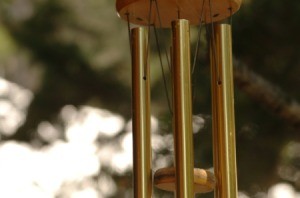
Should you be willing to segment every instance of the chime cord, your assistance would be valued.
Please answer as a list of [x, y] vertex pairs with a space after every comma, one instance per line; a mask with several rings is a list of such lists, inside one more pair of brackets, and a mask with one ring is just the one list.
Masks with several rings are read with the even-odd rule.
[[131, 29], [129, 19], [129, 13], [126, 13], [127, 21], [128, 34], [129, 40], [130, 50], [130, 54], [132, 57], [132, 42], [131, 33]]
[[202, 8], [201, 13], [201, 15], [199, 21], [198, 33], [196, 47], [194, 55], [194, 58], [192, 70], [192, 75], [194, 72], [195, 66], [197, 61], [198, 53], [200, 45], [201, 34], [202, 28], [203, 15], [204, 11], [205, 0], [203, 0]]
[[[211, 50], [212, 59], [214, 62], [214, 66], [217, 73], [218, 84], [222, 84], [221, 80], [219, 68], [218, 69], [216, 58], [216, 52], [214, 28], [214, 24], [213, 20], [212, 11], [213, 10], [211, 0], [209, 0], [210, 18], [211, 22], [210, 27], [211, 27], [209, 31], [209, 28], [207, 28], [207, 32], [210, 36]], [[199, 23], [198, 31], [198, 35], [196, 47], [194, 55], [194, 59], [192, 69], [192, 74], [194, 74], [194, 71], [196, 66], [199, 50], [201, 33], [202, 27], [203, 13], [205, 4], [205, 0], [203, 0], [202, 5], [201, 15]], [[229, 8], [230, 14], [229, 22], [232, 27], [232, 9], [230, 9]], [[193, 102], [195, 99], [196, 95], [194, 90], [195, 88], [194, 84], [192, 90], [193, 98]], [[195, 81], [195, 78], [193, 78], [193, 85]]]
[[163, 77], [164, 84], [166, 96], [167, 97], [167, 101], [169, 109], [171, 115], [173, 115], [171, 104], [171, 103], [168, 91], [166, 78], [164, 70], [163, 65], [162, 59], [161, 52], [158, 39], [157, 30], [155, 26], [154, 27], [153, 25], [154, 29], [156, 44], [159, 55], [160, 64]]
[[[156, 12], [158, 17], [159, 22], [159, 26], [162, 27], [162, 23], [158, 4], [157, 0], [149, 0], [150, 7], [149, 11], [148, 26], [148, 41], [150, 41], [150, 28], [152, 25], [154, 31], [157, 50], [159, 55], [159, 59], [162, 73], [165, 91], [169, 110], [172, 115], [172, 110], [171, 103], [169, 95], [167, 83], [165, 71], [164, 72], [162, 57], [161, 48], [159, 44], [158, 32], [157, 29], [154, 24], [151, 24], [152, 12], [152, 1], [156, 2], [155, 3]], [[212, 5], [211, 0], [209, 0], [210, 18], [211, 19], [210, 30], [207, 27], [207, 32], [209, 33], [210, 37], [210, 41], [212, 49], [211, 51], [215, 69], [216, 69], [217, 74], [218, 84], [221, 84], [221, 80], [219, 70], [218, 68], [215, 54], [216, 52], [214, 29], [214, 25], [212, 13]], [[202, 24], [204, 12], [205, 0], [203, 0], [202, 4], [202, 8], [200, 18], [198, 30], [197, 42], [195, 50], [193, 63], [192, 68], [192, 74], [194, 74], [195, 69], [197, 61], [200, 46], [200, 42], [202, 29], [203, 24]], [[127, 16], [128, 26], [128, 30], [130, 45], [130, 50], [132, 54], [132, 45], [131, 30], [129, 20], [129, 12], [125, 15]], [[168, 53], [166, 47], [164, 49], [168, 66], [171, 73], [171, 65], [169, 59]], [[147, 74], [147, 72], [146, 74], [148, 65], [147, 62], [144, 65], [144, 75], [143, 77], [145, 81]], [[147, 51], [147, 56], [146, 61], [148, 60], [149, 48], [150, 48], [148, 44]], [[195, 96], [194, 92], [194, 85], [192, 90], [193, 96], [193, 101], [195, 97]], [[232, 15], [230, 15], [230, 24], [232, 24]], [[193, 77], [193, 82], [195, 81]], [[232, 10], [229, 11], [232, 13]]]
[[[155, 1], [156, 11], [158, 15], [160, 27], [162, 27], [162, 25], [161, 18], [159, 12], [159, 8], [158, 4], [156, 0], [149, 0], [150, 7], [149, 11], [148, 20], [148, 42], [150, 41], [150, 27], [153, 25], [153, 27], [155, 35], [156, 44], [159, 55], [160, 63], [163, 79], [166, 96], [169, 110], [171, 115], [173, 114], [172, 110], [171, 103], [169, 95], [167, 86], [167, 82], [165, 72], [163, 66], [162, 57], [159, 42], [157, 30], [155, 26], [155, 25], [151, 24], [152, 5], [152, 1]], [[130, 18], [129, 13], [126, 13], [127, 20], [128, 36], [129, 34], [130, 51], [132, 57], [132, 46], [131, 29], [129, 20]], [[147, 49], [147, 53], [146, 51], [147, 56], [144, 64], [143, 79], [146, 80], [147, 73], [148, 69], [148, 63], [147, 65], [149, 51], [150, 49], [150, 45], [148, 44]], [[165, 47], [165, 52], [168, 66], [170, 71], [171, 71], [171, 67], [168, 55], [166, 48]]]
[[148, 69], [147, 66], [148, 68], [148, 60], [150, 48], [150, 43], [149, 45], [150, 38], [150, 34], [151, 36], [150, 32], [152, 13], [152, 0], [150, 0], [149, 4], [150, 3], [149, 7], [150, 6], [148, 18], [148, 40], [147, 49], [146, 56], [147, 56], [145, 60], [146, 62], [144, 64], [143, 79], [146, 80], [147, 73]]
[[[158, 17], [160, 28], [162, 28], [162, 23], [160, 13], [158, 4], [157, 0], [152, 0], [155, 1], [156, 10]], [[164, 49], [166, 57], [167, 62], [169, 69], [170, 73], [171, 71], [171, 65], [169, 59], [168, 53], [166, 47], [164, 47]]]
[[[155, 40], [157, 49], [159, 56], [160, 65], [163, 78], [164, 85], [166, 97], [170, 114], [173, 115], [171, 101], [169, 95], [169, 93], [167, 83], [166, 76], [163, 65], [162, 57], [161, 48], [159, 44], [158, 32], [156, 26], [155, 28], [155, 24], [153, 24], [153, 28], [155, 36]], [[152, 1], [156, 2], [155, 3], [156, 11], [158, 17], [159, 25], [162, 29], [162, 23], [159, 8], [157, 0], [150, 0], [150, 5], [149, 16], [151, 11]], [[170, 72], [171, 72], [171, 67], [168, 54], [166, 47], [164, 49], [167, 62], [168, 67]], [[149, 19], [149, 24], [147, 25], [150, 25], [150, 21]]]
[[[163, 78], [163, 79], [165, 90], [168, 106], [170, 114], [173, 115], [172, 107], [171, 102], [171, 98], [170, 100], [168, 89], [166, 75], [163, 66], [161, 51], [160, 49], [158, 35], [157, 30], [154, 24], [153, 27], [155, 36], [155, 40], [157, 49], [159, 56], [160, 65]], [[157, 0], [152, 0], [155, 2], [156, 13], [157, 13], [159, 24], [160, 28], [162, 28], [162, 24], [160, 14], [159, 8]], [[164, 47], [165, 54], [167, 62], [168, 68], [169, 68], [169, 72], [171, 72], [171, 65], [169, 59], [168, 53], [166, 47]]]
[[218, 82], [216, 83], [220, 84], [222, 83], [221, 81], [220, 74], [217, 63], [216, 56], [216, 44], [215, 44], [214, 23], [212, 13], [212, 5], [211, 0], [209, 0], [210, 15], [211, 25], [210, 39], [212, 50], [212, 56], [214, 63], [214, 65], [217, 75]]
[[197, 41], [195, 50], [193, 63], [192, 70], [192, 99], [194, 102], [196, 97], [195, 86], [195, 77], [193, 77], [194, 72], [196, 64], [198, 57], [198, 56], [200, 45], [201, 34], [203, 25], [203, 16], [204, 12], [205, 0], [203, 0], [202, 7], [199, 20], [199, 25], [198, 30]]
[[[210, 26], [211, 26], [210, 36], [210, 40], [212, 49], [212, 55], [214, 63], [214, 65], [217, 75], [217, 83], [218, 85], [222, 84], [220, 73], [217, 63], [216, 56], [216, 45], [215, 40], [214, 25], [212, 13], [212, 5], [211, 0], [209, 0], [210, 16], [211, 22]], [[230, 13], [229, 23], [232, 29], [232, 9], [229, 9]]]

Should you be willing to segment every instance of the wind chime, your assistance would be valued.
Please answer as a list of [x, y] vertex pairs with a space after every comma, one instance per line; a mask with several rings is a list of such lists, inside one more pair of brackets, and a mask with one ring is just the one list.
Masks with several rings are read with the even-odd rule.
[[[116, 0], [116, 6], [119, 16], [127, 21], [130, 38], [132, 59], [132, 75], [133, 103], [132, 107], [133, 117], [133, 138], [134, 198], [152, 198], [152, 184], [161, 189], [174, 192], [177, 198], [192, 198], [197, 193], [209, 192], [215, 190], [215, 198], [237, 198], [237, 188], [235, 134], [234, 105], [231, 34], [231, 24], [224, 21], [229, 18], [240, 8], [241, 0]], [[150, 76], [148, 55], [149, 51], [149, 27], [160, 28], [172, 28], [171, 62], [172, 88], [174, 147], [175, 158], [173, 167], [163, 168], [156, 171], [153, 178], [151, 162], [150, 107]], [[213, 144], [214, 174], [208, 171], [194, 167], [192, 120], [190, 41], [190, 25], [201, 25], [210, 23], [210, 59], [211, 71], [213, 134]], [[129, 24], [134, 24], [140, 26], [131, 29]]]

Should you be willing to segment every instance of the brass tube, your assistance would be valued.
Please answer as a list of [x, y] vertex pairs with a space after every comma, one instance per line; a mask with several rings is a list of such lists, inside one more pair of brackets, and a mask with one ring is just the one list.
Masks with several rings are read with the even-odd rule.
[[211, 53], [211, 62], [212, 84], [212, 103], [213, 125], [214, 168], [216, 179], [215, 198], [237, 198], [237, 185], [236, 162], [235, 130], [234, 101], [233, 71], [232, 60], [231, 25], [223, 23], [218, 23], [214, 25], [214, 31], [211, 37]]
[[173, 53], [173, 66], [172, 70], [173, 92], [173, 109], [174, 145], [175, 156], [176, 182], [176, 197], [181, 198], [190, 198], [194, 197], [194, 184], [193, 170], [194, 166], [192, 121], [192, 112], [191, 89], [190, 53], [190, 46], [189, 35], [190, 37], [189, 23], [187, 20], [181, 19], [172, 23], [173, 47], [172, 49]]
[[134, 198], [151, 198], [152, 194], [152, 177], [151, 162], [152, 164], [151, 156], [150, 115], [150, 93], [148, 57], [148, 30], [145, 28], [140, 27], [132, 29], [132, 97], [133, 105], [132, 103], [133, 123], [133, 152], [134, 186]]

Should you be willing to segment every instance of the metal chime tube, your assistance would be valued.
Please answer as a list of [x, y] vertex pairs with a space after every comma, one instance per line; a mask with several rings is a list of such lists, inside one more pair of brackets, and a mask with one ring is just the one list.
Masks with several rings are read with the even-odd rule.
[[237, 187], [236, 164], [235, 128], [234, 105], [233, 69], [232, 61], [231, 25], [223, 23], [219, 23], [214, 25], [213, 35], [211, 37], [211, 61], [212, 83], [213, 128], [214, 165], [215, 174], [217, 182], [215, 190], [215, 198], [237, 198]]
[[194, 166], [193, 151], [192, 114], [191, 85], [190, 59], [189, 22], [183, 19], [172, 22], [173, 44], [173, 69], [172, 73], [173, 83], [173, 115], [174, 137], [175, 162], [176, 176], [176, 198], [190, 198], [194, 197], [194, 181], [193, 170]]
[[148, 58], [148, 33], [147, 29], [142, 27], [132, 29], [132, 90], [133, 88], [132, 96], [133, 102], [132, 106], [133, 120], [133, 156], [134, 160], [133, 164], [134, 172], [134, 198], [151, 198], [152, 194], [152, 181], [151, 160], [151, 156], [150, 115], [150, 92]]

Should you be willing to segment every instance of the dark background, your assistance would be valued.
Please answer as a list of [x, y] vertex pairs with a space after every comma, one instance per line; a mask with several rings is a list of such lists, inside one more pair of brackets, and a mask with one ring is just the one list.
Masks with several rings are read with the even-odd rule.
[[[73, 0], [1, 0], [0, 5], [0, 77], [32, 92], [33, 96], [28, 108], [22, 110], [26, 118], [15, 131], [9, 134], [1, 131], [1, 146], [10, 141], [24, 142], [37, 150], [53, 144], [57, 140], [66, 141], [64, 124], [59, 116], [63, 107], [71, 105], [78, 109], [87, 106], [108, 110], [121, 115], [126, 123], [131, 119], [131, 76], [129, 42], [126, 23], [118, 18], [114, 6], [115, 2], [111, 0], [89, 0], [85, 1]], [[268, 194], [269, 188], [279, 183], [286, 183], [296, 191], [300, 188], [300, 148], [299, 143], [300, 133], [300, 94], [299, 90], [300, 80], [300, 5], [299, 1], [263, 0], [244, 0], [242, 7], [233, 17], [233, 47], [235, 82], [235, 102], [238, 178], [239, 190], [250, 197], [276, 197]], [[195, 164], [203, 168], [212, 168], [211, 127], [210, 77], [206, 37], [204, 29], [201, 36], [201, 48], [193, 77], [196, 96], [194, 102], [194, 114], [200, 114], [205, 121], [203, 129], [194, 135], [195, 143]], [[170, 115], [167, 105], [158, 54], [153, 40], [151, 58], [152, 115], [160, 122], [156, 135], [164, 140], [170, 132]], [[132, 185], [131, 170], [117, 172], [104, 165], [100, 170], [112, 178], [118, 188], [113, 194], [105, 197], [131, 197]], [[44, 139], [37, 132], [38, 125], [44, 121], [50, 123], [61, 131], [56, 139]], [[95, 143], [99, 149], [109, 142], [117, 147], [118, 142], [126, 132], [126, 126], [118, 134], [108, 137], [98, 137]], [[170, 149], [161, 147], [155, 151], [154, 159], [155, 164], [160, 157], [166, 157], [170, 164]], [[161, 46], [169, 47], [170, 39], [168, 30], [160, 30]], [[193, 53], [196, 45], [197, 27], [192, 28], [191, 44]], [[99, 181], [100, 177], [100, 173], [91, 177], [91, 181]], [[69, 197], [58, 193], [52, 197]], [[165, 66], [166, 76], [169, 83], [169, 73]], [[158, 197], [169, 197], [162, 194]], [[55, 169], [51, 170], [55, 175]]]

